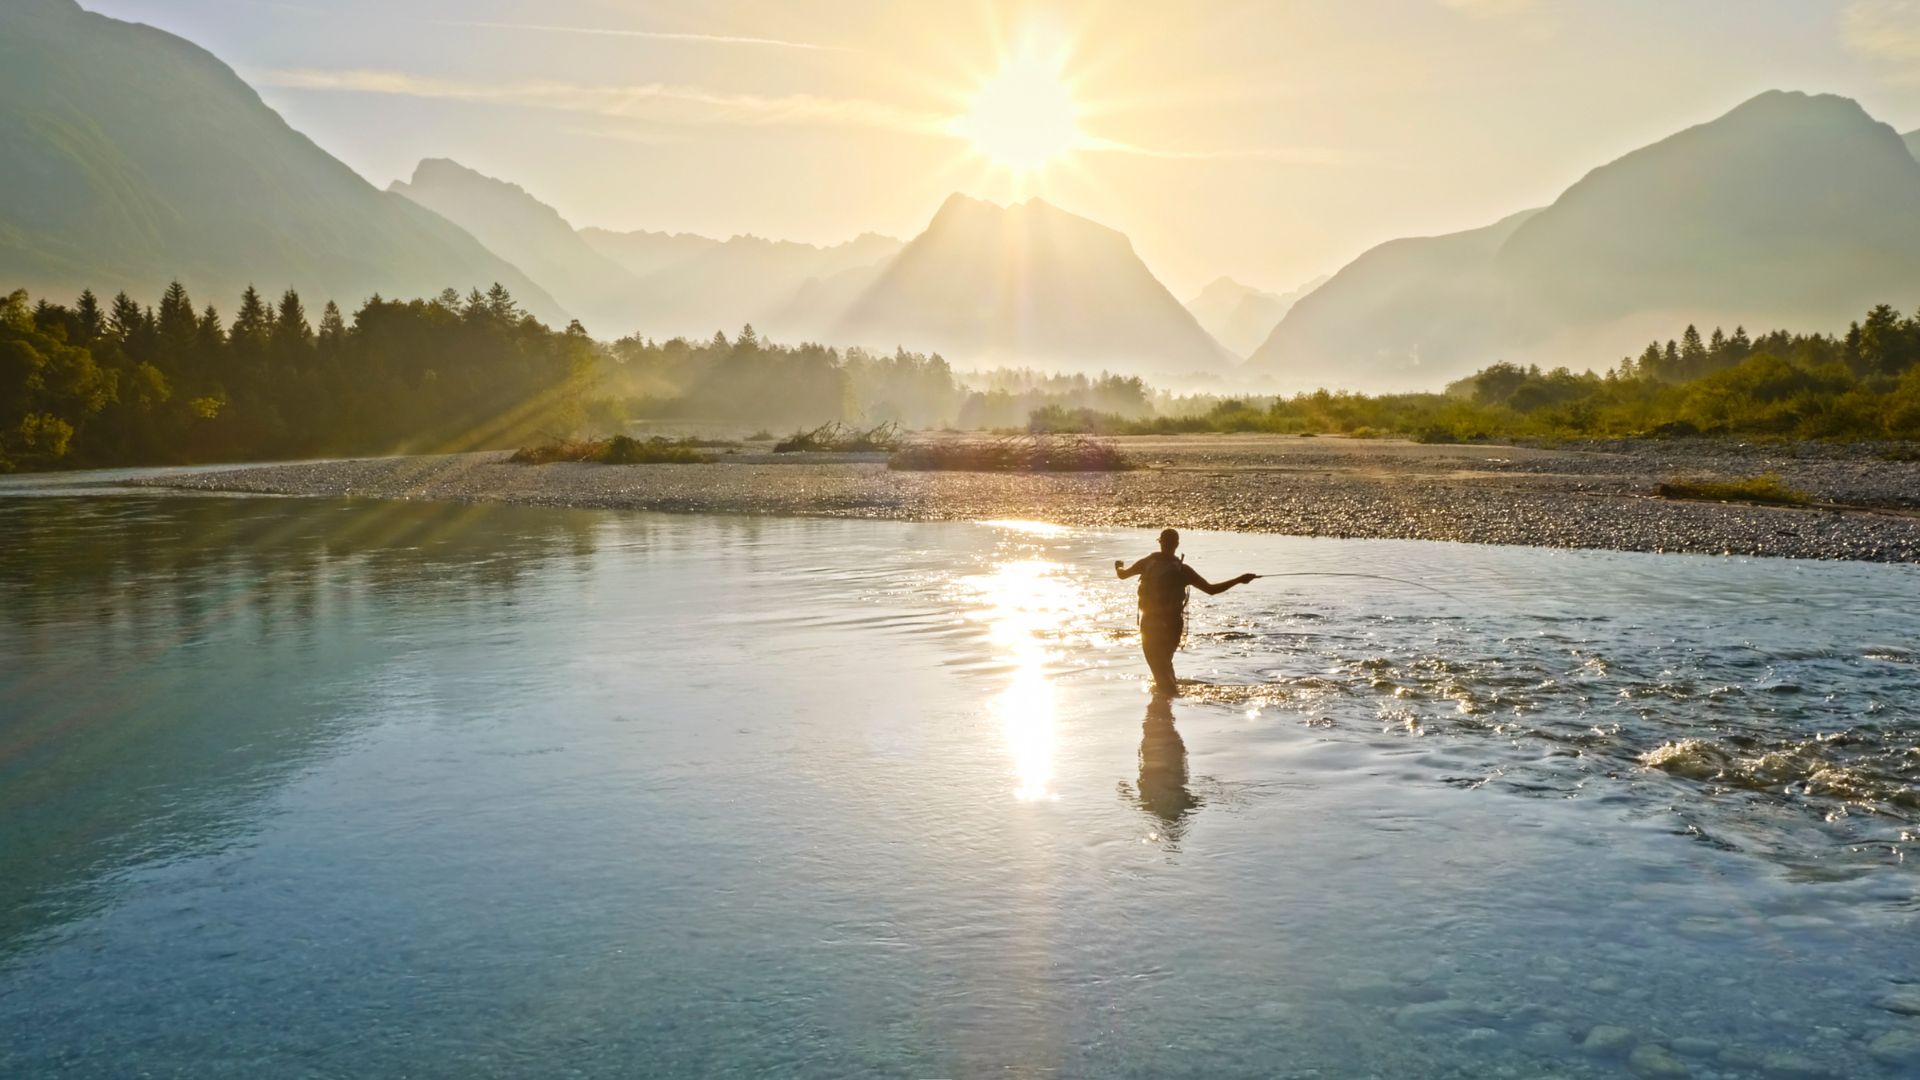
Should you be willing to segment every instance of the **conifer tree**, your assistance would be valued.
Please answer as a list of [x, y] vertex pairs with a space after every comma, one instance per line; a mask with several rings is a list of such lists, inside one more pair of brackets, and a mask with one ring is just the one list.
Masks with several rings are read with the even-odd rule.
[[495, 282], [486, 294], [487, 310], [493, 316], [503, 321], [513, 322], [519, 319], [519, 309], [508, 291], [500, 282]]
[[[329, 300], [326, 304], [319, 324], [317, 345], [320, 353], [324, 356], [331, 356], [337, 354], [344, 344], [347, 336], [347, 331], [341, 311], [335, 302]], [[458, 298], [455, 293], [456, 304]]]
[[1689, 324], [1683, 335], [1680, 353], [1681, 368], [1683, 376], [1690, 379], [1696, 378], [1705, 373], [1708, 367], [1708, 353], [1696, 326]]
[[1640, 356], [1637, 366], [1637, 374], [1646, 378], [1665, 378], [1664, 363], [1660, 347], [1657, 342], [1651, 342]]
[[1859, 326], [1860, 331], [1858, 347], [1860, 370], [1863, 374], [1891, 374], [1900, 368], [1905, 336], [1899, 313], [1888, 304], [1880, 304], [1870, 310], [1864, 323]]
[[308, 322], [303, 303], [295, 290], [289, 288], [282, 296], [271, 333], [272, 350], [277, 359], [287, 363], [298, 363], [303, 361], [313, 344], [313, 332]]
[[137, 334], [141, 318], [140, 307], [123, 291], [117, 293], [112, 303], [108, 320], [108, 328], [111, 334], [123, 344], [129, 341]]
[[163, 356], [172, 365], [182, 364], [190, 357], [195, 347], [199, 326], [191, 301], [183, 285], [174, 279], [163, 293], [158, 312], [157, 329]]
[[196, 347], [200, 355], [202, 365], [210, 363], [213, 359], [226, 344], [226, 336], [222, 321], [216, 309], [210, 303], [204, 310], [198, 322]]
[[272, 321], [269, 309], [253, 286], [249, 285], [244, 292], [229, 334], [230, 347], [236, 359], [244, 366], [256, 364], [264, 359], [269, 346], [272, 329]]
[[95, 293], [90, 288], [84, 290], [76, 302], [75, 311], [82, 336], [81, 344], [89, 343], [100, 337], [106, 328], [105, 317]]

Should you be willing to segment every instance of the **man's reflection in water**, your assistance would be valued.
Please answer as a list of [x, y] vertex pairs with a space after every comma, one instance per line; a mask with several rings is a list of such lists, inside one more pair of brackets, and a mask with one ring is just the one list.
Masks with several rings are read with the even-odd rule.
[[1185, 820], [1203, 801], [1188, 790], [1188, 764], [1185, 744], [1174, 723], [1171, 696], [1155, 693], [1147, 707], [1139, 753], [1138, 785], [1129, 794], [1126, 783], [1121, 784], [1122, 792], [1161, 822], [1161, 833], [1167, 840], [1178, 840], [1184, 829]]

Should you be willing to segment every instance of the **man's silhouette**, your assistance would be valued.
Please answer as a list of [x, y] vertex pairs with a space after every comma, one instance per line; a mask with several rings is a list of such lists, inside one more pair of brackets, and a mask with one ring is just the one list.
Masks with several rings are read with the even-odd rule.
[[1176, 555], [1180, 537], [1176, 530], [1168, 527], [1159, 536], [1160, 550], [1128, 566], [1121, 561], [1115, 561], [1116, 574], [1122, 579], [1139, 576], [1138, 599], [1142, 648], [1158, 692], [1168, 694], [1177, 693], [1177, 682], [1173, 666], [1173, 656], [1185, 632], [1184, 614], [1189, 586], [1213, 596], [1256, 579], [1258, 575], [1248, 573], [1218, 584], [1208, 582]]
[[1183, 818], [1201, 805], [1201, 800], [1189, 790], [1188, 756], [1184, 740], [1175, 726], [1170, 698], [1156, 694], [1148, 704], [1139, 753], [1139, 772], [1136, 797], [1140, 806], [1160, 819], [1168, 836], [1177, 840]]

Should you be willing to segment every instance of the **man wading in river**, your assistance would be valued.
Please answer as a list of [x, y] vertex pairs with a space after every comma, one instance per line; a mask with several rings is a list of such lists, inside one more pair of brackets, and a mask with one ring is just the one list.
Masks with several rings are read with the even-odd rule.
[[1189, 586], [1216, 596], [1235, 586], [1253, 581], [1259, 575], [1247, 573], [1218, 584], [1210, 583], [1175, 554], [1179, 544], [1179, 533], [1169, 527], [1159, 535], [1160, 550], [1129, 566], [1118, 560], [1114, 564], [1118, 577], [1125, 579], [1139, 575], [1138, 600], [1142, 649], [1155, 682], [1156, 692], [1171, 694], [1178, 692], [1172, 656], [1180, 644], [1185, 628], [1184, 615]]

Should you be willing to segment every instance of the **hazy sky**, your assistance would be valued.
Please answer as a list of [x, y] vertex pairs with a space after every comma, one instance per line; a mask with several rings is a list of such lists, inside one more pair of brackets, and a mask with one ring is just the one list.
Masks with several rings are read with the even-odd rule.
[[[1002, 3], [970, 0], [286, 0], [81, 0], [91, 10], [157, 25], [203, 44], [239, 70], [293, 124], [382, 187], [424, 156], [445, 156], [524, 186], [577, 224], [835, 242], [867, 230], [911, 237], [951, 190], [1001, 200], [1032, 193], [1120, 229], [1182, 300], [1219, 273], [1280, 290], [1334, 269], [1379, 240], [1472, 227], [1550, 199], [1591, 167], [1774, 87], [1844, 93], [1902, 131], [1920, 127], [1920, 0], [1362, 0]], [[1063, 108], [1076, 145], [1043, 169], [1017, 174], [987, 158], [968, 132], [1047, 122]], [[1011, 59], [1017, 71], [969, 126], [960, 122]]]

